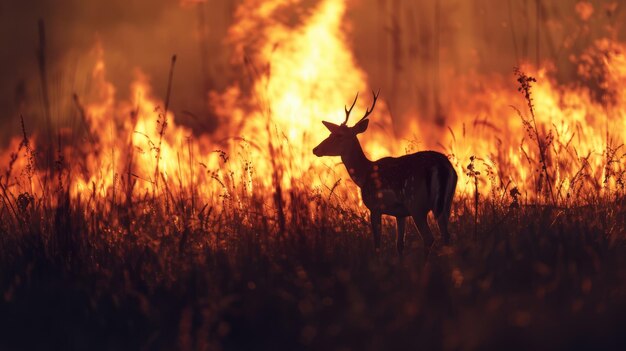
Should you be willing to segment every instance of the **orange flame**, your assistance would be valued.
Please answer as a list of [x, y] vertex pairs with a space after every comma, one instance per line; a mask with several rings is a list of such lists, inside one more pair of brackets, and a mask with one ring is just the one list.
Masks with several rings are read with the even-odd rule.
[[[242, 68], [242, 79], [222, 92], [211, 92], [209, 99], [222, 125], [214, 135], [195, 137], [190, 129], [177, 124], [173, 113], [163, 113], [164, 103], [153, 96], [146, 76], [138, 72], [128, 101], [116, 101], [114, 87], [106, 79], [102, 54], [92, 72], [98, 90], [85, 106], [85, 120], [88, 130], [84, 146], [67, 146], [63, 153], [69, 162], [70, 195], [74, 198], [100, 197], [122, 202], [148, 195], [171, 197], [175, 194], [192, 200], [199, 194], [216, 203], [218, 198], [262, 196], [279, 187], [285, 190], [296, 188], [325, 192], [340, 180], [349, 178], [338, 159], [313, 157], [311, 149], [328, 134], [320, 121], [342, 122], [343, 107], [356, 93], [370, 90], [365, 72], [359, 68], [348, 44], [344, 17], [347, 3], [342, 0], [323, 0], [308, 14], [299, 14], [297, 25], [283, 13], [298, 4], [297, 0], [247, 0], [237, 9], [235, 23], [229, 31], [228, 42], [233, 48], [233, 64]], [[391, 128], [392, 118], [384, 101], [379, 101], [370, 128], [361, 138], [366, 153], [373, 159], [415, 150], [415, 139], [408, 142], [401, 138], [412, 136], [425, 148], [438, 150], [450, 155], [460, 176], [458, 191], [469, 195], [477, 188], [483, 193], [505, 192], [516, 186], [528, 200], [567, 202], [589, 190], [600, 190], [606, 194], [623, 190], [625, 158], [621, 144], [626, 138], [626, 92], [618, 87], [626, 86], [626, 46], [613, 41], [600, 40], [581, 57], [572, 57], [578, 64], [578, 74], [583, 81], [594, 82], [595, 86], [560, 86], [552, 76], [552, 69], [524, 66], [523, 70], [538, 78], [532, 89], [532, 115], [513, 83], [513, 77], [443, 74], [447, 82], [447, 128], [424, 125], [419, 115], [401, 119], [415, 122], [405, 128], [406, 135], [394, 136]], [[26, 149], [12, 161], [10, 151], [19, 148], [21, 138], [16, 138], [0, 157], [2, 164], [12, 164], [17, 169], [26, 169], [29, 163]], [[36, 181], [24, 182], [23, 174], [9, 178], [11, 191], [41, 193]], [[343, 182], [333, 193], [353, 205], [360, 205], [355, 184]], [[355, 110], [364, 110], [370, 100], [358, 100]]]

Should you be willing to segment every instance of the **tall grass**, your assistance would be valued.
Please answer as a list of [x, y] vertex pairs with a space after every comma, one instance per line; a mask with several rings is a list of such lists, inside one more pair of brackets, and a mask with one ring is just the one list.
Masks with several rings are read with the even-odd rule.
[[[2, 348], [191, 349], [322, 349], [346, 347], [354, 349], [409, 348], [473, 349], [478, 348], [571, 348], [581, 341], [601, 346], [620, 341], [626, 290], [624, 282], [626, 251], [624, 243], [625, 204], [601, 203], [561, 210], [550, 207], [500, 205], [481, 200], [476, 221], [471, 203], [460, 199], [455, 205], [451, 231], [455, 237], [453, 247], [438, 246], [427, 262], [418, 248], [422, 245], [413, 226], [409, 229], [406, 255], [401, 258], [396, 255], [392, 224], [385, 221], [381, 253], [375, 254], [364, 215], [333, 199], [295, 190], [285, 212], [315, 210], [312, 217], [301, 215], [286, 221], [283, 235], [275, 212], [256, 196], [248, 197], [241, 206], [205, 207], [194, 217], [165, 197], [136, 202], [132, 207], [120, 204], [111, 212], [100, 202], [85, 203], [68, 201], [67, 205], [53, 209], [10, 201], [20, 222], [3, 221], [0, 227], [0, 285], [2, 296], [0, 324]], [[470, 233], [476, 225], [476, 239]]]
[[[13, 180], [37, 182], [35, 169], [41, 171], [24, 125], [24, 138], [15, 157], [28, 157], [28, 166], [23, 175], [13, 175], [12, 162], [0, 184], [0, 348], [237, 350], [242, 349], [502, 349], [506, 348], [543, 349], [625, 345], [621, 327], [626, 320], [626, 205], [622, 194], [606, 197], [599, 191], [575, 203], [550, 201], [540, 206], [523, 200], [519, 188], [500, 183], [491, 193], [479, 196], [479, 179], [497, 182], [484, 161], [474, 157], [469, 165], [476, 192], [456, 196], [450, 228], [454, 245], [445, 247], [438, 242], [428, 260], [418, 248], [422, 244], [413, 225], [408, 228], [406, 255], [396, 255], [392, 222], [385, 221], [381, 253], [374, 250], [364, 209], [335, 196], [338, 188], [348, 186], [338, 181], [329, 189], [312, 189], [304, 179], [294, 179], [290, 190], [281, 189], [279, 180], [288, 172], [289, 162], [278, 163], [290, 150], [285, 138], [271, 138], [267, 148], [274, 161], [272, 188], [251, 193], [245, 189], [262, 188], [253, 174], [254, 160], [218, 150], [221, 168], [210, 175], [224, 192], [212, 199], [192, 185], [184, 187], [180, 176], [165, 178], [157, 166], [154, 182], [161, 178], [159, 196], [134, 190], [138, 178], [130, 173], [117, 176], [113, 186], [127, 194], [121, 202], [115, 192], [102, 196], [94, 183], [87, 197], [69, 197], [71, 173], [40, 195]], [[543, 166], [549, 151], [534, 125], [528, 125], [535, 134]], [[606, 167], [620, 161], [619, 147], [611, 146]], [[187, 161], [178, 165], [207, 172], [202, 166], [195, 166], [190, 146]], [[232, 172], [232, 162], [247, 164], [244, 174]], [[65, 163], [59, 163], [58, 175], [72, 172]], [[478, 171], [479, 162], [485, 163], [485, 171]], [[548, 167], [542, 169], [549, 184]], [[268, 121], [268, 133], [274, 133]]]

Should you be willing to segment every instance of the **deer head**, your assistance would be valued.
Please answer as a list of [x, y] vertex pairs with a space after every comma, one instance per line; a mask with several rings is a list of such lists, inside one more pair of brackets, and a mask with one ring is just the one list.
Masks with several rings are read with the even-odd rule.
[[352, 127], [348, 127], [347, 124], [350, 114], [358, 98], [358, 92], [350, 108], [345, 107], [345, 111], [346, 117], [344, 122], [340, 125], [325, 121], [321, 121], [331, 133], [331, 134], [316, 147], [313, 149], [313, 153], [318, 157], [327, 156], [340, 156], [345, 154], [351, 150], [354, 145], [358, 143], [357, 135], [366, 131], [368, 126], [369, 120], [365, 119], [370, 115], [374, 108], [379, 94], [372, 91], [373, 97], [372, 106], [367, 109], [363, 117]]

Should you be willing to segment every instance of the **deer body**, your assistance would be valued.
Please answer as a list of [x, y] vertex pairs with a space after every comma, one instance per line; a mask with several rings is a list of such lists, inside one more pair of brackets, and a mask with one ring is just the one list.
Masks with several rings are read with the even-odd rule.
[[[432, 211], [437, 219], [444, 241], [449, 244], [449, 236], [447, 225], [457, 180], [457, 173], [445, 155], [434, 151], [424, 151], [399, 157], [387, 157], [374, 161], [368, 160], [363, 151], [357, 138], [357, 134], [364, 132], [369, 124], [366, 118], [372, 111], [368, 109], [364, 117], [353, 127], [347, 127], [346, 123], [351, 110], [346, 109], [346, 122], [341, 125], [323, 122], [332, 134], [312, 151], [318, 156], [340, 156], [353, 181], [360, 187], [363, 202], [370, 211], [370, 217], [375, 247], [378, 249], [380, 245], [381, 219], [382, 214], [395, 216], [397, 221], [397, 249], [400, 254], [403, 252], [405, 223], [407, 216], [412, 217], [424, 241], [424, 247], [427, 252], [435, 240], [427, 223], [427, 214]], [[374, 95], [373, 109], [378, 95]]]

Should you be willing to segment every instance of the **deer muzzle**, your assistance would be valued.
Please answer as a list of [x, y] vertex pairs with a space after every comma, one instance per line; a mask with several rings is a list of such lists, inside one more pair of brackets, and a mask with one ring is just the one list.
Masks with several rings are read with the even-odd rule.
[[318, 156], [316, 157], [320, 157], [322, 156], [319, 151], [319, 147], [320, 146], [316, 147], [312, 150], [314, 155]]

